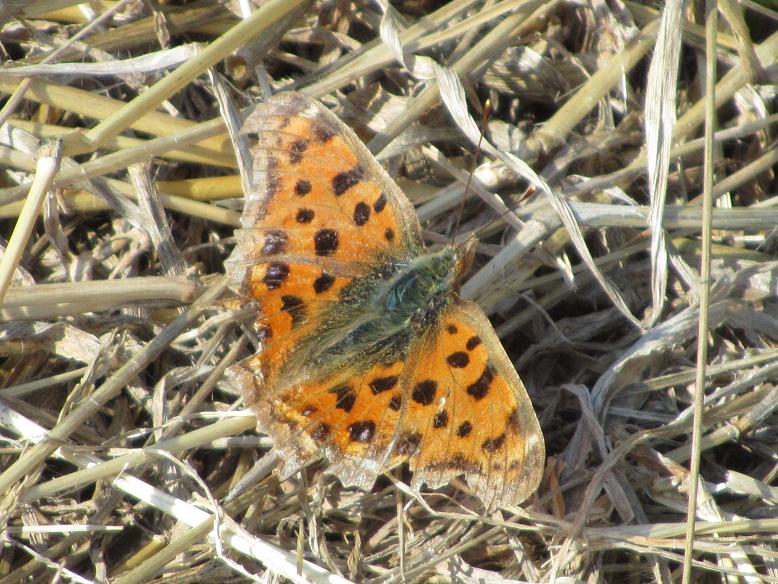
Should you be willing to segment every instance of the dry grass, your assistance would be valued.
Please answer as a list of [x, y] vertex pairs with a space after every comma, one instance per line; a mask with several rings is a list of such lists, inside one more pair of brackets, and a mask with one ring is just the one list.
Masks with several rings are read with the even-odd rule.
[[[718, 26], [697, 3], [684, 11], [668, 0], [663, 21], [652, 5], [514, 0], [395, 3], [382, 26], [378, 2], [273, 0], [261, 4], [201, 2], [176, 5], [106, 0], [78, 6], [68, 0], [31, 0], [1, 7], [0, 211], [3, 255], [0, 259], [0, 582], [222, 582], [279, 577], [302, 582], [420, 582], [611, 581], [681, 581], [687, 529], [695, 580], [778, 581], [778, 413], [778, 295], [775, 95], [778, 13], [749, 1], [721, 0]], [[461, 483], [419, 496], [406, 489], [402, 472], [382, 478], [371, 493], [346, 491], [318, 465], [280, 482], [270, 444], [222, 382], [223, 369], [251, 351], [234, 314], [219, 307], [228, 292], [221, 276], [241, 207], [241, 182], [222, 116], [285, 88], [319, 97], [361, 134], [414, 201], [431, 243], [479, 230], [477, 265], [462, 291], [486, 309], [526, 383], [543, 426], [549, 456], [543, 485], [523, 509], [507, 508], [487, 516]], [[486, 98], [492, 102], [486, 141], [476, 148]], [[696, 526], [689, 521], [686, 501], [696, 484]], [[707, 70], [719, 109], [705, 97]]]

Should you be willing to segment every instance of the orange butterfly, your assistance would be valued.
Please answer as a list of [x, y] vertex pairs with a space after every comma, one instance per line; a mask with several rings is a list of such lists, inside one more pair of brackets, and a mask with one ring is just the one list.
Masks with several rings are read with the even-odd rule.
[[224, 266], [236, 292], [256, 300], [260, 314], [256, 323], [263, 350], [229, 369], [228, 374], [258, 418], [259, 429], [271, 436], [287, 474], [323, 454], [330, 460], [329, 470], [345, 484], [370, 489], [380, 473], [407, 460], [413, 473], [412, 488], [439, 487], [462, 475], [489, 509], [498, 504], [519, 504], [538, 487], [544, 464], [544, 440], [526, 391], [487, 318], [476, 305], [457, 297], [458, 283], [473, 256], [476, 241], [431, 252], [425, 248], [413, 206], [353, 132], [318, 102], [296, 93], [279, 94], [256, 109], [244, 124], [243, 131], [257, 133], [260, 141], [253, 151], [252, 191], [248, 194], [236, 248]]

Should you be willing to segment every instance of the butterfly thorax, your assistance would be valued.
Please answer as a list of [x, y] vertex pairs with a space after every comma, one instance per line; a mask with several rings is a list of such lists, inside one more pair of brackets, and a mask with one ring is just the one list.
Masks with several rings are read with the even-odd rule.
[[410, 326], [414, 327], [434, 320], [441, 309], [450, 298], [454, 283], [457, 278], [456, 262], [457, 256], [455, 248], [447, 247], [437, 252], [419, 256], [404, 269], [400, 271], [382, 288], [374, 301], [374, 312], [383, 314], [383, 320], [387, 329], [398, 329]]
[[405, 361], [409, 338], [435, 322], [440, 312], [450, 302], [463, 265], [460, 247], [448, 246], [436, 252], [418, 255], [406, 261], [385, 261], [379, 263], [372, 276], [343, 289], [338, 307], [323, 317], [316, 333], [303, 340], [289, 358], [276, 382], [282, 385], [294, 384], [302, 373], [309, 377], [314, 369], [320, 376], [345, 367], [364, 369], [379, 362]]

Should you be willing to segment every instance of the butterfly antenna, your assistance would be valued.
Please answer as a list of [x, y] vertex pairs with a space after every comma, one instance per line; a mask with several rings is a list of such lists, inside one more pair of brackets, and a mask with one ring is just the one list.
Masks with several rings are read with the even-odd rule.
[[[492, 222], [491, 220], [473, 232], [477, 238], [479, 233], [492, 225], [493, 222], [501, 219], [510, 214], [513, 214], [520, 205], [535, 193], [535, 189], [534, 185], [530, 185], [525, 192], [515, 204], [515, 205], [510, 206], [505, 205], [505, 210], [499, 213], [497, 217]], [[522, 223], [520, 219], [515, 218]]]
[[[491, 112], [491, 101], [487, 98], [484, 108], [481, 124], [481, 131], [476, 151], [476, 156], [473, 161], [463, 197], [460, 206], [460, 211], [457, 217], [456, 229], [454, 231], [456, 234], [463, 213], [464, 203], [472, 181], [475, 162], [480, 155], [482, 142], [485, 136], [485, 133]], [[512, 206], [504, 205], [505, 209], [499, 214], [495, 221], [501, 219], [507, 215], [513, 213], [519, 205], [529, 198], [535, 193], [535, 189], [534, 185], [530, 185], [518, 201]], [[473, 236], [477, 238], [480, 231], [485, 229], [493, 223], [488, 221], [487, 223], [473, 232]]]
[[452, 234], [452, 243], [457, 234], [464, 211], [465, 202], [470, 189], [477, 162], [481, 154], [481, 146], [488, 126], [488, 122], [491, 114], [491, 101], [488, 97], [484, 104], [481, 117], [481, 126], [479, 140], [472, 160], [470, 165], [468, 179], [460, 203], [456, 221]]

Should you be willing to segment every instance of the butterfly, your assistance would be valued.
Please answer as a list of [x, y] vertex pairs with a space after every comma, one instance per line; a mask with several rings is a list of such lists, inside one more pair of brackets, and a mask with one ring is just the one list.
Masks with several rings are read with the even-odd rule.
[[227, 377], [257, 417], [259, 430], [271, 436], [287, 476], [323, 454], [329, 461], [328, 470], [345, 485], [370, 490], [379, 474], [407, 461], [412, 474], [411, 489], [438, 488], [461, 476], [488, 508], [521, 502], [536, 490], [543, 472], [545, 452], [542, 434], [526, 390], [481, 308], [457, 296], [458, 284], [474, 257], [475, 241], [427, 250], [413, 205], [354, 133], [320, 102], [296, 93], [280, 93], [258, 106], [243, 124], [242, 132], [257, 135], [258, 143], [252, 150], [251, 191], [247, 194], [236, 246], [224, 267], [234, 290], [257, 306], [256, 330], [262, 350], [228, 369]]

